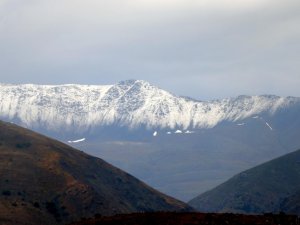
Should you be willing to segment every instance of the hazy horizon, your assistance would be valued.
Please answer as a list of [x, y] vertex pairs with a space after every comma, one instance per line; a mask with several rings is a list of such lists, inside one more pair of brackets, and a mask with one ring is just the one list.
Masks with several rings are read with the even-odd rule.
[[300, 21], [300, 2], [295, 0], [280, 1], [260, 0], [231, 1], [227, 0], [199, 1], [168, 0], [164, 1], [152, 0], [119, 0], [107, 1], [88, 0], [83, 2], [78, 0], [31, 1], [2, 0], [0, 4], [0, 65], [1, 69], [0, 82], [9, 83], [61, 84], [70, 83], [98, 85], [115, 83], [129, 79], [142, 79], [177, 95], [206, 100], [246, 95], [274, 94], [280, 96], [300, 96], [300, 77], [299, 73], [300, 47], [300, 32], [298, 28]]

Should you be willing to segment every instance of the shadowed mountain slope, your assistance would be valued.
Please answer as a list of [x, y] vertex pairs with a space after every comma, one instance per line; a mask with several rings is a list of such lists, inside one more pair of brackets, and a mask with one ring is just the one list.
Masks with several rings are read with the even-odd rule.
[[299, 225], [299, 219], [297, 216], [281, 214], [277, 215], [272, 214], [262, 215], [254, 215], [228, 214], [214, 214], [192, 213], [178, 213], [161, 212], [157, 213], [138, 213], [122, 215], [118, 215], [110, 217], [98, 217], [94, 219], [84, 220], [70, 225], [118, 225], [122, 224], [131, 225]]
[[96, 214], [105, 215], [113, 215], [117, 213], [126, 213], [144, 211], [184, 211], [192, 209], [185, 204], [155, 190], [128, 174], [116, 168], [102, 160], [88, 155], [72, 148], [62, 143], [9, 123], [0, 122], [0, 221], [6, 224], [45, 224], [63, 224], [78, 220], [84, 217], [92, 217]]
[[241, 173], [235, 176], [226, 182], [215, 188], [197, 197], [189, 202], [193, 206], [199, 210], [205, 212], [228, 212], [251, 213], [282, 212], [300, 215], [300, 150], [294, 152], [278, 158]]

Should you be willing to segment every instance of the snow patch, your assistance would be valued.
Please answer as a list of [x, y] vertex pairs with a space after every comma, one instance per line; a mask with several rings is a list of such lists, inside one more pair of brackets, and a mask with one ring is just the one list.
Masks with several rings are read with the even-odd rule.
[[237, 126], [244, 126], [246, 124], [244, 123], [241, 123], [237, 124]]
[[184, 133], [180, 130], [177, 130], [173, 133], [178, 134]]
[[172, 133], [169, 131], [166, 133], [169, 135]]
[[158, 133], [156, 130], [153, 134], [154, 138], [155, 137], [159, 134]]
[[186, 132], [185, 130], [185, 134], [191, 134], [196, 132], [187, 130]]
[[272, 132], [273, 128], [269, 125], [270, 124], [266, 122], [266, 124], [270, 129]]
[[71, 141], [68, 141], [68, 143], [77, 143], [82, 142], [86, 140], [86, 138], [84, 138], [80, 139]]

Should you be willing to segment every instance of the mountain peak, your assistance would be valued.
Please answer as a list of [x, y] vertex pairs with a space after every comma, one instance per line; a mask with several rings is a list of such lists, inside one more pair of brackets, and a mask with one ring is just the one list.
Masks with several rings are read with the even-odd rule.
[[124, 80], [117, 83], [117, 85], [126, 85], [130, 86], [137, 85], [138, 83], [138, 85], [153, 86], [150, 83], [144, 80], [128, 79], [130, 80]]

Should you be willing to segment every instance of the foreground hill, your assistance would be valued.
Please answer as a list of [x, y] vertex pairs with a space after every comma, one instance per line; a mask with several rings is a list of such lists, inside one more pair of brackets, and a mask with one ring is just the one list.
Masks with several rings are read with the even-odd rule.
[[0, 119], [18, 124], [69, 144], [76, 148], [103, 159], [142, 180], [158, 190], [185, 201], [189, 200], [202, 193], [224, 182], [235, 174], [297, 149], [300, 145], [300, 98], [294, 97], [281, 97], [269, 95], [257, 96], [241, 96], [233, 98], [207, 101], [200, 101], [177, 96], [141, 80], [130, 80], [111, 85], [35, 85], [31, 84], [21, 85], [12, 85], [0, 84]]
[[130, 214], [126, 215], [118, 215], [111, 217], [100, 217], [93, 219], [84, 220], [80, 222], [72, 224], [70, 225], [118, 225], [122, 224], [131, 225], [296, 225], [300, 224], [300, 220], [297, 216], [283, 215], [284, 214], [276, 215], [269, 214], [267, 215], [246, 215], [224, 214], [214, 214], [192, 213], [161, 213]]
[[197, 197], [188, 203], [199, 210], [205, 212], [227, 212], [250, 213], [282, 212], [300, 215], [300, 150], [299, 150], [268, 162], [249, 170], [243, 172], [235, 176], [226, 182], [215, 188]]
[[114, 167], [102, 160], [88, 155], [59, 142], [12, 124], [0, 122], [0, 218], [1, 224], [28, 224], [32, 225], [63, 224], [78, 220], [84, 217], [92, 217], [96, 214], [103, 215], [113, 215], [117, 213], [124, 213], [144, 211], [180, 211], [191, 210], [188, 206], [181, 202], [160, 193], [146, 185], [130, 175]]

